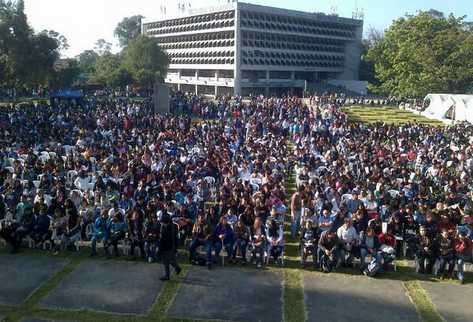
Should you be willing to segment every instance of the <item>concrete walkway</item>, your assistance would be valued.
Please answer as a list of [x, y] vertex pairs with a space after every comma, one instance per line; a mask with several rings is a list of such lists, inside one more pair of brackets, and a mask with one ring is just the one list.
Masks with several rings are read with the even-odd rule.
[[[261, 271], [254, 268], [216, 267], [210, 271], [203, 267], [191, 266], [171, 296], [167, 293], [164, 302], [168, 303], [163, 312], [172, 321], [187, 319], [262, 322], [278, 322], [283, 320], [284, 302], [284, 269], [268, 269]], [[120, 316], [135, 316], [145, 320], [155, 304], [163, 300], [160, 295], [174, 282], [163, 283], [158, 280], [162, 273], [162, 265], [139, 262], [93, 260], [82, 259], [74, 269], [66, 274], [46, 292], [42, 290], [42, 298], [38, 299], [37, 308], [47, 312], [100, 312]], [[354, 321], [407, 322], [419, 321], [419, 316], [401, 281], [368, 278], [363, 276], [351, 276], [333, 273], [328, 275], [304, 271], [302, 281], [304, 292], [304, 303], [300, 303], [300, 309], [305, 311], [306, 321]], [[21, 308], [31, 295], [67, 265], [68, 260], [44, 256], [0, 255], [0, 305], [6, 309]], [[473, 321], [473, 284], [461, 285], [445, 282], [421, 282], [423, 287], [445, 321], [454, 322]], [[54, 320], [30, 316], [19, 321], [52, 321]], [[70, 320], [81, 321], [73, 316], [59, 319], [57, 314], [57, 322]], [[7, 315], [0, 312], [0, 321]]]

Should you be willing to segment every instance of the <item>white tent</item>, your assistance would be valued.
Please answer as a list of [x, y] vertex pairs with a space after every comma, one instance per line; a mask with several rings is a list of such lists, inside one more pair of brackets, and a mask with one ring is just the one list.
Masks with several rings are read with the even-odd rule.
[[436, 119], [447, 123], [467, 121], [473, 124], [473, 95], [438, 94], [430, 94], [425, 97], [425, 101], [429, 101], [429, 104], [422, 114], [427, 117], [432, 119]]

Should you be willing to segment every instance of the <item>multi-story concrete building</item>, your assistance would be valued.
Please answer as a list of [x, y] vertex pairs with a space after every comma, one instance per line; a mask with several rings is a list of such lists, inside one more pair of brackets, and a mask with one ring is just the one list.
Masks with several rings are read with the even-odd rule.
[[310, 13], [235, 2], [220, 6], [193, 10], [181, 15], [143, 23], [143, 33], [156, 38], [158, 42], [170, 57], [170, 66], [165, 82], [182, 91], [203, 94], [271, 94], [295, 90], [301, 92], [306, 84], [329, 80], [357, 80], [360, 61], [363, 24], [362, 20], [341, 17], [319, 13]]

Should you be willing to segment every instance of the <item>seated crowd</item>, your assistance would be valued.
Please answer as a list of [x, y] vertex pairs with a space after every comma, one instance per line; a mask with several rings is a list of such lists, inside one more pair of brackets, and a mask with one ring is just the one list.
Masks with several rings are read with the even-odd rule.
[[[285, 246], [284, 222], [290, 216], [292, 238], [300, 238], [300, 260], [305, 267], [311, 257], [314, 266], [328, 272], [342, 265], [352, 266], [358, 258], [361, 271], [371, 276], [391, 266], [399, 256], [415, 258], [418, 273], [453, 274], [456, 265], [458, 279], [464, 280], [463, 263], [471, 259], [473, 200], [473, 127], [465, 125], [440, 128], [416, 124], [400, 126], [382, 124], [370, 125], [349, 123], [335, 98], [323, 96], [310, 108], [297, 98], [255, 98], [248, 100], [223, 98], [214, 104], [195, 96], [176, 95], [173, 102], [184, 115], [153, 115], [150, 105], [129, 100], [90, 100], [85, 106], [33, 107], [11, 107], [0, 110], [0, 236], [17, 252], [26, 238], [35, 248], [47, 245], [56, 252], [62, 249], [74, 250], [90, 241], [93, 257], [101, 245], [106, 256], [120, 255], [120, 247], [134, 257], [137, 251], [151, 263], [159, 257], [161, 218], [170, 216], [179, 228], [179, 243], [188, 248], [190, 262], [211, 267], [227, 255], [230, 262], [254, 262], [259, 268], [271, 261], [283, 265]], [[285, 205], [287, 180], [294, 171], [296, 176], [296, 191]], [[190, 114], [200, 117], [203, 121], [193, 122]]]
[[301, 258], [303, 265], [312, 254], [314, 264], [327, 271], [341, 265], [351, 265], [354, 258], [359, 258], [361, 270], [369, 276], [390, 267], [396, 258], [403, 257], [415, 259], [417, 273], [434, 273], [437, 277], [453, 276], [456, 263], [458, 279], [464, 281], [464, 263], [472, 259], [473, 189], [473, 126], [463, 124], [444, 128], [416, 124], [402, 125], [373, 124], [348, 124], [345, 115], [335, 106], [321, 110], [328, 116], [294, 125], [295, 159], [296, 182], [298, 189], [291, 198], [292, 236], [296, 235], [301, 226]]

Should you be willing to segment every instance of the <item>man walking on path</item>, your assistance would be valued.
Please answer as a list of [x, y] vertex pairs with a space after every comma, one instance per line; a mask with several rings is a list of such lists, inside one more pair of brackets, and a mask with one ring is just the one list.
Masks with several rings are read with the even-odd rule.
[[161, 229], [161, 238], [159, 248], [159, 252], [161, 256], [165, 271], [165, 275], [159, 279], [165, 281], [170, 280], [170, 265], [172, 265], [177, 275], [182, 271], [178, 264], [176, 258], [178, 242], [178, 226], [172, 222], [171, 218], [168, 214], [164, 214], [161, 220], [162, 224]]

